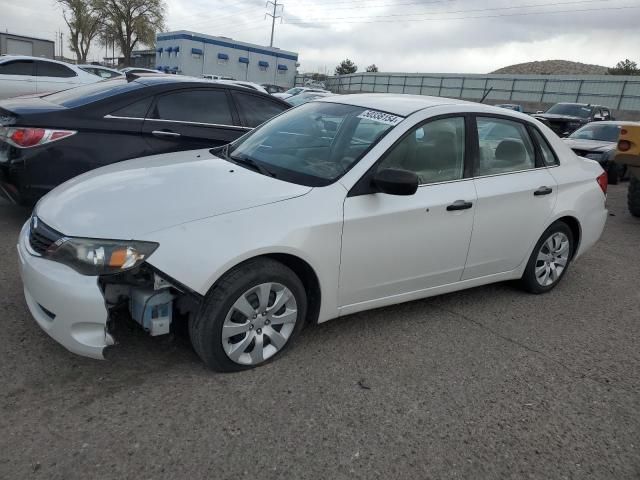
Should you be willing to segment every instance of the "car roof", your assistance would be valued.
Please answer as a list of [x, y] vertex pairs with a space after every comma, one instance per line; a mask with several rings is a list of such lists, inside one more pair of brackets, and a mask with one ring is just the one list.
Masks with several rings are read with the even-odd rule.
[[[479, 106], [480, 104], [457, 99], [453, 99], [441, 97], [422, 96], [422, 95], [371, 93], [373, 94], [353, 94], [337, 96], [328, 96], [313, 101], [322, 102], [339, 103], [377, 110], [401, 116], [407, 116], [417, 111], [427, 108], [445, 105], [468, 105]], [[500, 112], [498, 108], [484, 105], [488, 111]]]
[[42, 57], [29, 56], [23, 55], [13, 55], [8, 54], [0, 56], [0, 62], [11, 60], [35, 60], [42, 61], [59, 64], [69, 67], [75, 67], [77, 65], [66, 62], [51, 59]]
[[590, 122], [586, 125], [592, 126], [597, 125], [608, 125], [623, 126], [627, 125], [634, 126], [640, 125], [640, 122], [632, 121], [599, 121], [595, 122]]

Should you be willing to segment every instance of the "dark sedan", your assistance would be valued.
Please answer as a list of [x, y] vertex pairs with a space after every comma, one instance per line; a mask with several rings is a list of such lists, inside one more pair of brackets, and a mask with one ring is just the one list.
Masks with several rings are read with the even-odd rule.
[[608, 107], [597, 105], [577, 103], [557, 103], [543, 113], [534, 114], [533, 116], [547, 125], [560, 137], [566, 137], [576, 130], [591, 122], [614, 120], [611, 111]]
[[32, 204], [54, 187], [79, 174], [114, 162], [155, 154], [217, 146], [229, 143], [253, 128], [290, 107], [287, 103], [269, 95], [237, 86], [175, 76], [143, 76], [135, 78], [109, 80], [48, 95], [17, 98], [0, 101], [0, 194], [17, 203]]
[[626, 173], [624, 167], [615, 163], [614, 160], [617, 144], [621, 129], [631, 122], [594, 122], [587, 125], [572, 133], [569, 137], [564, 139], [565, 143], [579, 156], [593, 160], [598, 161], [602, 167], [608, 174], [608, 184], [616, 184]]

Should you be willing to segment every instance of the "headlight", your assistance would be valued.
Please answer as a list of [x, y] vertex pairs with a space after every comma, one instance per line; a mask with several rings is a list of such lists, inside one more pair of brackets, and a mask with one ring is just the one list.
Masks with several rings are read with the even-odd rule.
[[590, 153], [584, 156], [587, 158], [593, 160], [600, 161], [602, 158], [603, 154], [601, 153]]
[[72, 238], [63, 237], [44, 254], [48, 259], [62, 263], [72, 268], [82, 274], [94, 276], [98, 275], [118, 273], [138, 266], [156, 250], [159, 244], [152, 242]]

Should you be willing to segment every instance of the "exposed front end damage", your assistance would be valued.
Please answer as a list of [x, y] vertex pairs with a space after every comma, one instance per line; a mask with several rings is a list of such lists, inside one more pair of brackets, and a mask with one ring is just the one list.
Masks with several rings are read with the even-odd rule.
[[106, 332], [116, 340], [109, 350], [117, 346], [117, 340], [115, 335], [117, 323], [130, 319], [151, 336], [156, 336], [168, 334], [176, 328], [176, 324], [189, 321], [190, 316], [195, 314], [200, 305], [201, 296], [145, 263], [139, 267], [119, 274], [100, 276], [98, 282], [99, 286], [103, 294], [108, 316], [106, 327]]

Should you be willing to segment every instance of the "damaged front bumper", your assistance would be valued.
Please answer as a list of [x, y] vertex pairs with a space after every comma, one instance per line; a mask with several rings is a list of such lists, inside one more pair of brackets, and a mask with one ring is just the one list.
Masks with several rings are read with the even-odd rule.
[[32, 250], [29, 244], [29, 221], [22, 228], [17, 247], [26, 303], [31, 313], [41, 328], [51, 337], [71, 352], [96, 359], [103, 359], [104, 348], [115, 344], [114, 340], [107, 330], [108, 313], [103, 295], [98, 284], [98, 277], [85, 276], [62, 264], [45, 259]]

